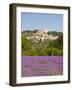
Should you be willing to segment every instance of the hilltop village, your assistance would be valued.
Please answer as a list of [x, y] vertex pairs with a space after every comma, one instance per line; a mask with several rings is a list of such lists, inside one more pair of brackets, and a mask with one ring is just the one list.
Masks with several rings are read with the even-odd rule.
[[48, 30], [47, 29], [43, 29], [41, 30], [33, 31], [29, 32], [31, 31], [26, 31], [23, 33], [24, 37], [25, 35], [27, 39], [32, 41], [35, 42], [39, 42], [41, 40], [43, 42], [49, 40], [54, 40], [58, 39], [58, 36], [54, 36], [50, 34], [48, 34]]
[[38, 29], [34, 30], [26, 30], [22, 31], [21, 38], [21, 43], [22, 53], [22, 57], [23, 55], [30, 56], [62, 56], [63, 54], [63, 32], [51, 31], [50, 31], [46, 29], [43, 29], [39, 30], [41, 29]]

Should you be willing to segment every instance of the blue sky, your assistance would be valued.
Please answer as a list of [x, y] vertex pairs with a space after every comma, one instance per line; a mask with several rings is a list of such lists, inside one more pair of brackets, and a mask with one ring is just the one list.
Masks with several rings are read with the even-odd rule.
[[50, 14], [46, 13], [34, 13], [22, 12], [21, 15], [21, 29], [22, 31], [27, 30], [40, 29], [48, 29], [48, 31], [55, 31], [62, 32], [63, 30], [63, 15], [61, 14], [52, 14], [48, 13]]

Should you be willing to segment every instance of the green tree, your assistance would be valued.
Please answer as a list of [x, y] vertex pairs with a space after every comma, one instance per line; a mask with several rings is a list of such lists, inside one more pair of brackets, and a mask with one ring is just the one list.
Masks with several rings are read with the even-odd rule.
[[26, 37], [22, 36], [22, 42], [21, 40], [22, 44], [22, 51], [26, 51], [31, 49], [31, 45], [30, 42]]

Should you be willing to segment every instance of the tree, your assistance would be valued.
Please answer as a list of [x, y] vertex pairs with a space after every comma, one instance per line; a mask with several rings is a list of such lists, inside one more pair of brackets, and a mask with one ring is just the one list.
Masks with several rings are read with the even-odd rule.
[[30, 50], [31, 49], [31, 45], [30, 42], [26, 37], [22, 36], [22, 49], [23, 51]]

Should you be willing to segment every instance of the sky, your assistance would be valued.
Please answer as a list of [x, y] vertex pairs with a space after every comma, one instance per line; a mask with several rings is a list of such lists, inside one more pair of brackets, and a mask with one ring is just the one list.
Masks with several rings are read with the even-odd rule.
[[50, 14], [46, 13], [33, 13], [25, 12], [21, 12], [21, 29], [22, 31], [27, 30], [41, 29], [39, 30], [43, 29], [47, 29], [49, 31], [55, 31], [62, 32], [63, 30], [63, 15], [61, 14], [52, 14], [48, 13]]

